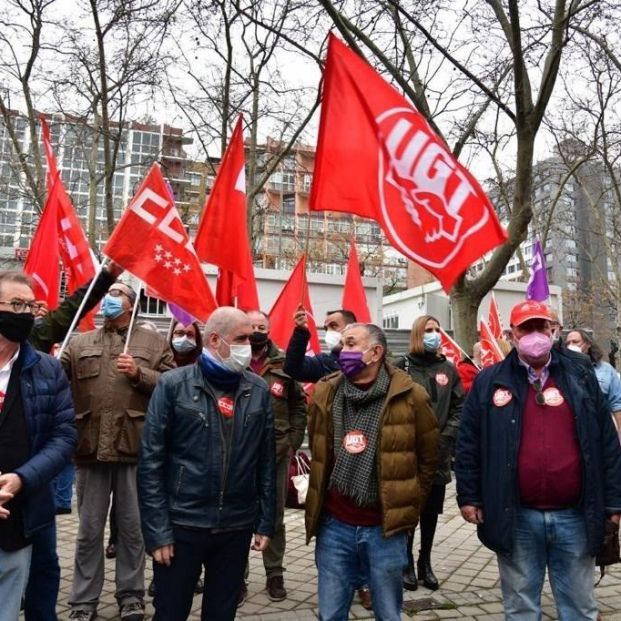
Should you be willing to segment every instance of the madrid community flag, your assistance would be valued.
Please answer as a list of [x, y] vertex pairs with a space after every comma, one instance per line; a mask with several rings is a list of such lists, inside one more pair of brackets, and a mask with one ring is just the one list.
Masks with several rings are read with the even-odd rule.
[[352, 238], [350, 249], [341, 307], [354, 313], [358, 322], [367, 323], [371, 323], [371, 315], [369, 311], [364, 285], [362, 280], [355, 242]]
[[504, 355], [501, 350], [486, 321], [480, 319], [480, 336], [479, 341], [481, 349], [481, 364], [483, 368], [490, 366], [504, 360]]
[[244, 310], [255, 310], [259, 308], [259, 304], [247, 227], [245, 163], [243, 136], [243, 117], [240, 115], [222, 160], [214, 183], [206, 202], [195, 239], [194, 246], [200, 259], [219, 267], [216, 296], [219, 305], [236, 306]]
[[318, 142], [310, 201], [310, 210], [326, 210], [352, 213], [378, 222], [394, 248], [435, 275], [447, 292], [464, 270], [487, 252], [506, 240], [507, 234], [501, 226], [491, 203], [474, 177], [454, 157], [426, 121], [401, 94], [381, 78], [372, 67], [331, 34], [329, 39]]
[[500, 312], [494, 295], [492, 291], [489, 304], [488, 317], [488, 324], [495, 339], [504, 339], [505, 337]]
[[540, 242], [537, 240], [534, 245], [530, 273], [530, 277], [528, 282], [526, 298], [530, 300], [541, 301], [547, 300], [550, 296], [547, 278], [547, 272], [544, 254]]
[[316, 354], [320, 353], [320, 345], [316, 325], [313, 314], [306, 275], [306, 258], [304, 254], [297, 264], [287, 282], [269, 312], [270, 326], [270, 339], [282, 349], [286, 349], [295, 326], [293, 316], [301, 304], [306, 311], [310, 336], [308, 350]]
[[32, 239], [24, 267], [24, 272], [30, 275], [34, 283], [34, 292], [36, 300], [44, 300], [50, 310], [56, 309], [59, 303], [60, 259], [58, 239], [58, 210], [59, 206], [58, 195], [60, 180], [58, 180], [49, 194], [36, 230]]
[[159, 296], [166, 301], [174, 303], [198, 320], [205, 321], [216, 307], [216, 303], [196, 254], [170, 195], [158, 165], [154, 163], [111, 235], [103, 250], [104, 254], [158, 292]]

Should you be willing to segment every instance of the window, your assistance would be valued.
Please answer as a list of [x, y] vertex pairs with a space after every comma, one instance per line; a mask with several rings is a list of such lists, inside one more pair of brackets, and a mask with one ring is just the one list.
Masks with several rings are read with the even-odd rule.
[[391, 315], [389, 316], [384, 316], [382, 321], [384, 329], [398, 329], [399, 325], [399, 315]]

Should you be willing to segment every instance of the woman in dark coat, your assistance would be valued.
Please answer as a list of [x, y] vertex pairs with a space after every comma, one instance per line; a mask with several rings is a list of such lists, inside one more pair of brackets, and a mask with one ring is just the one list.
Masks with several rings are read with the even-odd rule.
[[430, 557], [439, 514], [443, 511], [446, 484], [451, 480], [450, 465], [453, 448], [457, 436], [464, 394], [460, 379], [456, 369], [439, 351], [440, 343], [440, 323], [428, 314], [415, 319], [410, 336], [410, 350], [407, 355], [396, 361], [396, 365], [408, 372], [414, 381], [424, 387], [430, 396], [431, 404], [438, 421], [440, 433], [440, 456], [438, 469], [430, 492], [420, 518], [421, 541], [417, 566], [418, 580], [414, 569], [413, 550], [414, 533], [412, 532], [408, 540], [408, 555], [409, 565], [404, 575], [404, 588], [415, 591], [419, 580], [428, 588], [434, 590], [438, 589], [438, 581], [432, 569]]

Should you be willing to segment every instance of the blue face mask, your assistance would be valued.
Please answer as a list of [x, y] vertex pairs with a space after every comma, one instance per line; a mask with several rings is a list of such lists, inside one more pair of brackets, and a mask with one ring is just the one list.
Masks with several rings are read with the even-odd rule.
[[437, 332], [432, 332], [430, 333], [425, 333], [423, 337], [423, 344], [425, 351], [430, 352], [435, 352], [438, 350], [440, 343], [440, 334]]
[[105, 319], [115, 319], [121, 315], [124, 311], [122, 305], [122, 300], [120, 296], [116, 297], [106, 294], [101, 305], [101, 311]]

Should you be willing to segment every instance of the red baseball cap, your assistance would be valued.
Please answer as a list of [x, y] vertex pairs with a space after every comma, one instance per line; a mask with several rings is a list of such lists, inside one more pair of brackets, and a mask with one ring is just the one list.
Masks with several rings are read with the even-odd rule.
[[520, 302], [513, 307], [510, 314], [510, 326], [518, 326], [532, 319], [544, 319], [550, 321], [552, 320], [550, 309], [546, 304], [532, 300], [525, 300], [527, 301]]

